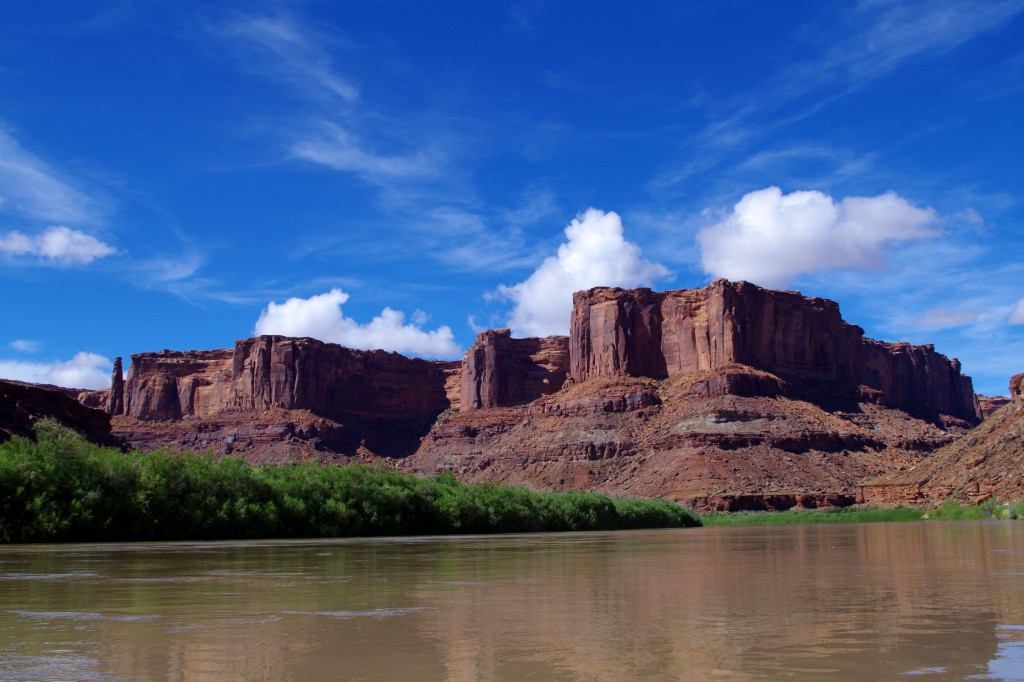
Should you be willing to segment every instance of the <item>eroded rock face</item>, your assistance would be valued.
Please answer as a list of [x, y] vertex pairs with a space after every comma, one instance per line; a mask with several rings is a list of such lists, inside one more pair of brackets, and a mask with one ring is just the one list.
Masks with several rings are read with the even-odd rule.
[[165, 350], [160, 352], [133, 354], [126, 382], [124, 412], [128, 416], [144, 420], [174, 420], [208, 415], [233, 405], [232, 382], [232, 350], [178, 351]]
[[873, 506], [894, 506], [904, 504], [935, 505], [951, 497], [969, 504], [975, 504], [993, 497], [1002, 502], [1024, 501], [1024, 401], [1020, 398], [1024, 385], [1024, 374], [1018, 374], [1010, 381], [1010, 392], [1014, 398], [976, 427], [955, 441], [937, 450], [921, 462], [903, 471], [893, 472], [863, 483], [860, 487], [860, 495], [864, 502]]
[[1009, 388], [1012, 399], [1017, 400], [1024, 399], [1024, 372], [1013, 376], [1010, 381]]
[[485, 331], [477, 336], [474, 346], [470, 348], [464, 359], [461, 374], [461, 409], [482, 409], [526, 404], [542, 396], [556, 392], [562, 387], [569, 369], [568, 337], [560, 336], [537, 338], [513, 339], [508, 329]]
[[[125, 415], [140, 421], [214, 420], [221, 425], [224, 413], [237, 413], [236, 421], [245, 421], [245, 414], [257, 414], [272, 410], [303, 410], [334, 422], [329, 439], [320, 433], [317, 442], [349, 454], [361, 450], [380, 455], [395, 456], [409, 454], [440, 412], [450, 408], [451, 376], [458, 364], [426, 361], [383, 351], [358, 351], [308, 338], [264, 336], [237, 341], [233, 350], [144, 353], [133, 355], [126, 385]], [[196, 439], [164, 428], [160, 439], [188, 444]], [[132, 428], [132, 433], [153, 434], [153, 428]], [[141, 436], [132, 443], [147, 448]], [[292, 431], [281, 430], [291, 438]]]
[[102, 445], [120, 447], [122, 442], [111, 433], [110, 415], [99, 409], [87, 407], [62, 391], [51, 388], [0, 379], [0, 442], [4, 442], [12, 436], [35, 437], [33, 428], [34, 422], [47, 417], [52, 418], [77, 431], [90, 441]]
[[431, 430], [416, 453], [398, 464], [405, 469], [428, 475], [450, 470], [465, 482], [496, 481], [552, 490], [594, 490], [608, 493], [667, 498], [702, 509], [751, 509], [852, 504], [859, 481], [914, 465], [929, 452], [955, 438], [964, 429], [943, 427], [874, 402], [856, 405], [848, 412], [835, 412], [814, 403], [781, 395], [784, 382], [774, 375], [742, 365], [731, 365], [662, 380], [628, 376], [600, 377], [569, 385], [526, 406], [463, 411]]
[[654, 293], [648, 289], [623, 290], [603, 287], [575, 293], [570, 335], [571, 377], [574, 382], [619, 375], [669, 378], [737, 363], [770, 373], [783, 380], [794, 396], [856, 402], [867, 394], [874, 400], [932, 419], [944, 415], [976, 423], [979, 419], [970, 378], [961, 374], [959, 363], [935, 352], [933, 347], [867, 340], [862, 329], [842, 320], [837, 303], [826, 299], [802, 297], [799, 293], [767, 290], [748, 283], [717, 280], [705, 288]]
[[354, 456], [403, 458], [400, 466], [428, 474], [451, 470], [465, 480], [519, 483], [543, 489], [581, 490], [663, 497], [710, 508], [809, 506], [852, 500], [860, 481], [914, 466], [931, 451], [952, 441], [979, 418], [970, 379], [961, 375], [959, 363], [923, 346], [869, 340], [861, 329], [842, 320], [835, 302], [720, 280], [702, 289], [661, 292], [599, 288], [575, 294], [570, 337], [513, 339], [507, 329], [482, 333], [461, 363], [430, 362], [381, 351], [357, 351], [311, 339], [268, 336], [238, 341], [232, 350], [136, 354], [124, 388], [126, 416], [115, 417], [115, 428], [137, 448], [168, 447], [240, 454], [253, 461], [289, 461], [295, 457], [331, 462]]
[[122, 357], [115, 357], [113, 367], [111, 381], [111, 386], [108, 393], [105, 408], [108, 413], [114, 415], [124, 414], [124, 383], [122, 363]]
[[983, 420], [988, 418], [1000, 408], [1009, 403], [1012, 399], [1002, 396], [988, 396], [978, 395], [977, 397], [980, 413]]

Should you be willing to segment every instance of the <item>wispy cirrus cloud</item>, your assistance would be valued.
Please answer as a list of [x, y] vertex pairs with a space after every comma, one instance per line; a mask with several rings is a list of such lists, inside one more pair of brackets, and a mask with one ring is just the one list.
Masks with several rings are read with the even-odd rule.
[[314, 127], [315, 131], [290, 144], [290, 152], [296, 158], [325, 166], [334, 170], [352, 172], [369, 179], [417, 178], [432, 175], [436, 170], [436, 165], [425, 151], [417, 151], [405, 156], [381, 154], [370, 150], [369, 146], [350, 131], [337, 124], [327, 121], [321, 121]]
[[9, 347], [20, 352], [29, 353], [33, 353], [38, 352], [42, 345], [40, 341], [27, 339], [17, 339], [8, 343]]
[[336, 171], [351, 173], [367, 181], [386, 184], [430, 176], [436, 172], [438, 163], [428, 145], [419, 146], [397, 137], [394, 131], [396, 126], [381, 123], [379, 113], [372, 109], [373, 104], [362, 100], [357, 82], [334, 64], [327, 44], [340, 42], [336, 35], [327, 35], [288, 13], [271, 16], [238, 16], [219, 27], [218, 35], [241, 49], [244, 67], [295, 92], [306, 105], [293, 109], [294, 124], [286, 126], [283, 144], [290, 158], [314, 163]]
[[648, 183], [653, 193], [668, 193], [720, 165], [734, 161], [734, 155], [777, 138], [779, 131], [791, 127], [854, 92], [890, 74], [914, 59], [944, 55], [975, 39], [1006, 24], [1024, 10], [1024, 0], [986, 2], [975, 0], [926, 0], [918, 3], [898, 0], [865, 0], [842, 14], [837, 27], [792, 27], [813, 56], [784, 66], [756, 86], [718, 103], [705, 99], [701, 103], [711, 121], [686, 140], [687, 160], [664, 169]]
[[925, 330], [936, 330], [962, 327], [975, 323], [979, 317], [979, 312], [975, 310], [955, 309], [949, 309], [944, 306], [940, 306], [915, 317], [909, 322], [912, 326]]
[[250, 69], [262, 76], [270, 77], [308, 97], [316, 99], [338, 98], [345, 102], [355, 102], [359, 97], [359, 89], [352, 80], [337, 70], [327, 52], [320, 44], [321, 39], [293, 18], [285, 15], [273, 16], [242, 16], [220, 26], [220, 33], [244, 48], [244, 61]]
[[74, 225], [98, 223], [106, 208], [101, 203], [75, 187], [48, 163], [24, 148], [14, 136], [0, 125], [0, 212], [34, 221], [65, 223]]
[[1013, 325], [1024, 325], [1024, 298], [1021, 298], [1014, 307], [1008, 319], [1009, 323]]
[[799, 69], [801, 73], [815, 72], [820, 79], [838, 76], [844, 77], [852, 87], [890, 72], [903, 62], [920, 54], [950, 52], [966, 42], [994, 29], [1024, 10], [1024, 2], [1017, 0], [990, 1], [986, 0], [928, 0], [913, 2], [903, 2], [895, 0], [864, 0], [854, 10], [854, 21], [865, 21], [864, 27], [849, 40], [834, 45], [815, 63]]

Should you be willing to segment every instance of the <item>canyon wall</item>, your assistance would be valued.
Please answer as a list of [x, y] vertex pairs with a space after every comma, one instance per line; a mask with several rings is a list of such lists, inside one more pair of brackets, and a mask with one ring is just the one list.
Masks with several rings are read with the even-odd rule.
[[960, 374], [960, 363], [935, 352], [933, 347], [867, 340], [861, 328], [843, 321], [835, 301], [804, 297], [798, 293], [767, 290], [748, 283], [717, 280], [705, 288], [655, 293], [648, 289], [626, 290], [602, 287], [575, 293], [570, 332], [570, 378], [575, 382], [619, 375], [669, 378], [713, 369], [736, 363], [780, 376], [794, 396], [822, 399], [870, 400], [928, 417], [947, 415], [976, 424], [979, 414], [970, 378]]
[[537, 338], [513, 339], [509, 329], [482, 331], [464, 358], [461, 373], [461, 409], [477, 409], [524, 405], [544, 395], [548, 395], [561, 389], [569, 370], [569, 357], [568, 338], [564, 336]]
[[222, 349], [207, 351], [165, 351], [133, 354], [124, 389], [124, 414], [138, 419], [160, 421], [181, 419], [187, 417], [202, 417], [232, 406], [235, 402], [232, 393], [232, 349]]
[[[242, 438], [249, 430], [231, 427], [232, 423], [284, 420], [260, 431], [289, 437], [298, 431], [332, 450], [350, 455], [367, 453], [400, 457], [412, 452], [439, 414], [458, 404], [458, 363], [425, 361], [379, 350], [359, 351], [309, 338], [264, 336], [237, 341], [233, 349], [204, 351], [168, 351], [134, 354], [124, 387], [124, 414], [138, 422], [210, 422], [185, 429], [199, 430], [179, 433], [136, 425], [123, 427], [136, 435], [133, 444], [143, 447], [170, 439], [183, 444], [209, 440], [207, 432], [223, 433], [225, 438]], [[278, 414], [282, 411], [306, 412], [322, 418], [313, 429], [296, 427], [293, 418]], [[294, 416], [305, 424], [310, 418]]]
[[287, 409], [306, 409], [323, 416], [332, 417], [356, 415], [368, 419], [413, 420], [432, 419], [451, 405], [446, 390], [447, 370], [458, 363], [426, 361], [380, 350], [365, 351], [355, 350], [309, 338], [293, 338], [277, 336], [262, 336], [236, 342], [232, 358], [232, 397], [235, 407], [245, 410], [258, 411], [275, 407]]
[[425, 361], [379, 350], [358, 351], [308, 338], [264, 336], [237, 341], [233, 349], [202, 351], [166, 351], [133, 355], [125, 386], [124, 413], [134, 418], [154, 421], [209, 416], [225, 410], [264, 411], [272, 408], [303, 409], [328, 417], [354, 414], [395, 419], [437, 414], [450, 406], [445, 382], [458, 363]]

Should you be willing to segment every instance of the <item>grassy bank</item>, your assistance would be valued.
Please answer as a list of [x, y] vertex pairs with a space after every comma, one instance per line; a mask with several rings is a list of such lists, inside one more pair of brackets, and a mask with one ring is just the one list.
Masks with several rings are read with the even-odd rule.
[[37, 442], [17, 438], [0, 445], [0, 542], [42, 542], [332, 537], [351, 536], [593, 530], [700, 526], [697, 516], [675, 504], [654, 500], [614, 499], [590, 493], [539, 493], [520, 488], [487, 484], [463, 485], [449, 474], [425, 478], [399, 473], [386, 466], [351, 465], [340, 467], [303, 463], [286, 465], [250, 466], [239, 458], [215, 458], [209, 455], [123, 452], [93, 445], [55, 422], [42, 421], [37, 427]]
[[922, 510], [907, 508], [881, 509], [877, 508], [859, 508], [846, 507], [818, 510], [791, 510], [775, 512], [711, 512], [700, 515], [704, 526], [775, 525], [831, 523], [855, 523], [913, 521], [923, 519], [926, 513]]
[[992, 499], [976, 506], [966, 506], [954, 500], [947, 500], [932, 510], [899, 507], [890, 509], [872, 508], [833, 508], [822, 510], [793, 510], [777, 512], [712, 512], [701, 514], [702, 525], [709, 526], [779, 525], [825, 523], [860, 523], [928, 520], [1011, 520], [1024, 519], [1024, 503], [1006, 504]]

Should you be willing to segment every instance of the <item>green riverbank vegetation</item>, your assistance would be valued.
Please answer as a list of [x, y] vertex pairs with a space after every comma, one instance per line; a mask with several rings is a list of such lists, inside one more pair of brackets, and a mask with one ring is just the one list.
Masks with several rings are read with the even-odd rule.
[[711, 512], [700, 515], [704, 526], [776, 525], [801, 524], [890, 522], [921, 520], [926, 515], [923, 510], [902, 507], [893, 509], [843, 507], [818, 510], [791, 510], [772, 512]]
[[1009, 504], [1000, 502], [993, 497], [980, 504], [965, 506], [954, 500], [947, 500], [937, 507], [927, 512], [923, 518], [934, 520], [1017, 520], [1024, 519], [1024, 502]]
[[1024, 503], [1007, 504], [992, 499], [975, 506], [965, 506], [954, 500], [947, 500], [932, 510], [902, 507], [892, 508], [867, 508], [849, 507], [818, 510], [792, 510], [773, 512], [708, 512], [701, 515], [703, 526], [787, 525], [792, 524], [849, 523], [893, 522], [927, 520], [1009, 520], [1024, 519]]
[[37, 441], [17, 437], [0, 445], [0, 543], [286, 538], [604, 530], [700, 526], [700, 518], [677, 504], [658, 500], [616, 499], [592, 493], [544, 493], [490, 484], [462, 485], [449, 473], [429, 478], [400, 473], [385, 464], [334, 466], [309, 463], [251, 466], [239, 458], [164, 451], [126, 453], [92, 444], [57, 422], [42, 419], [36, 428]]

